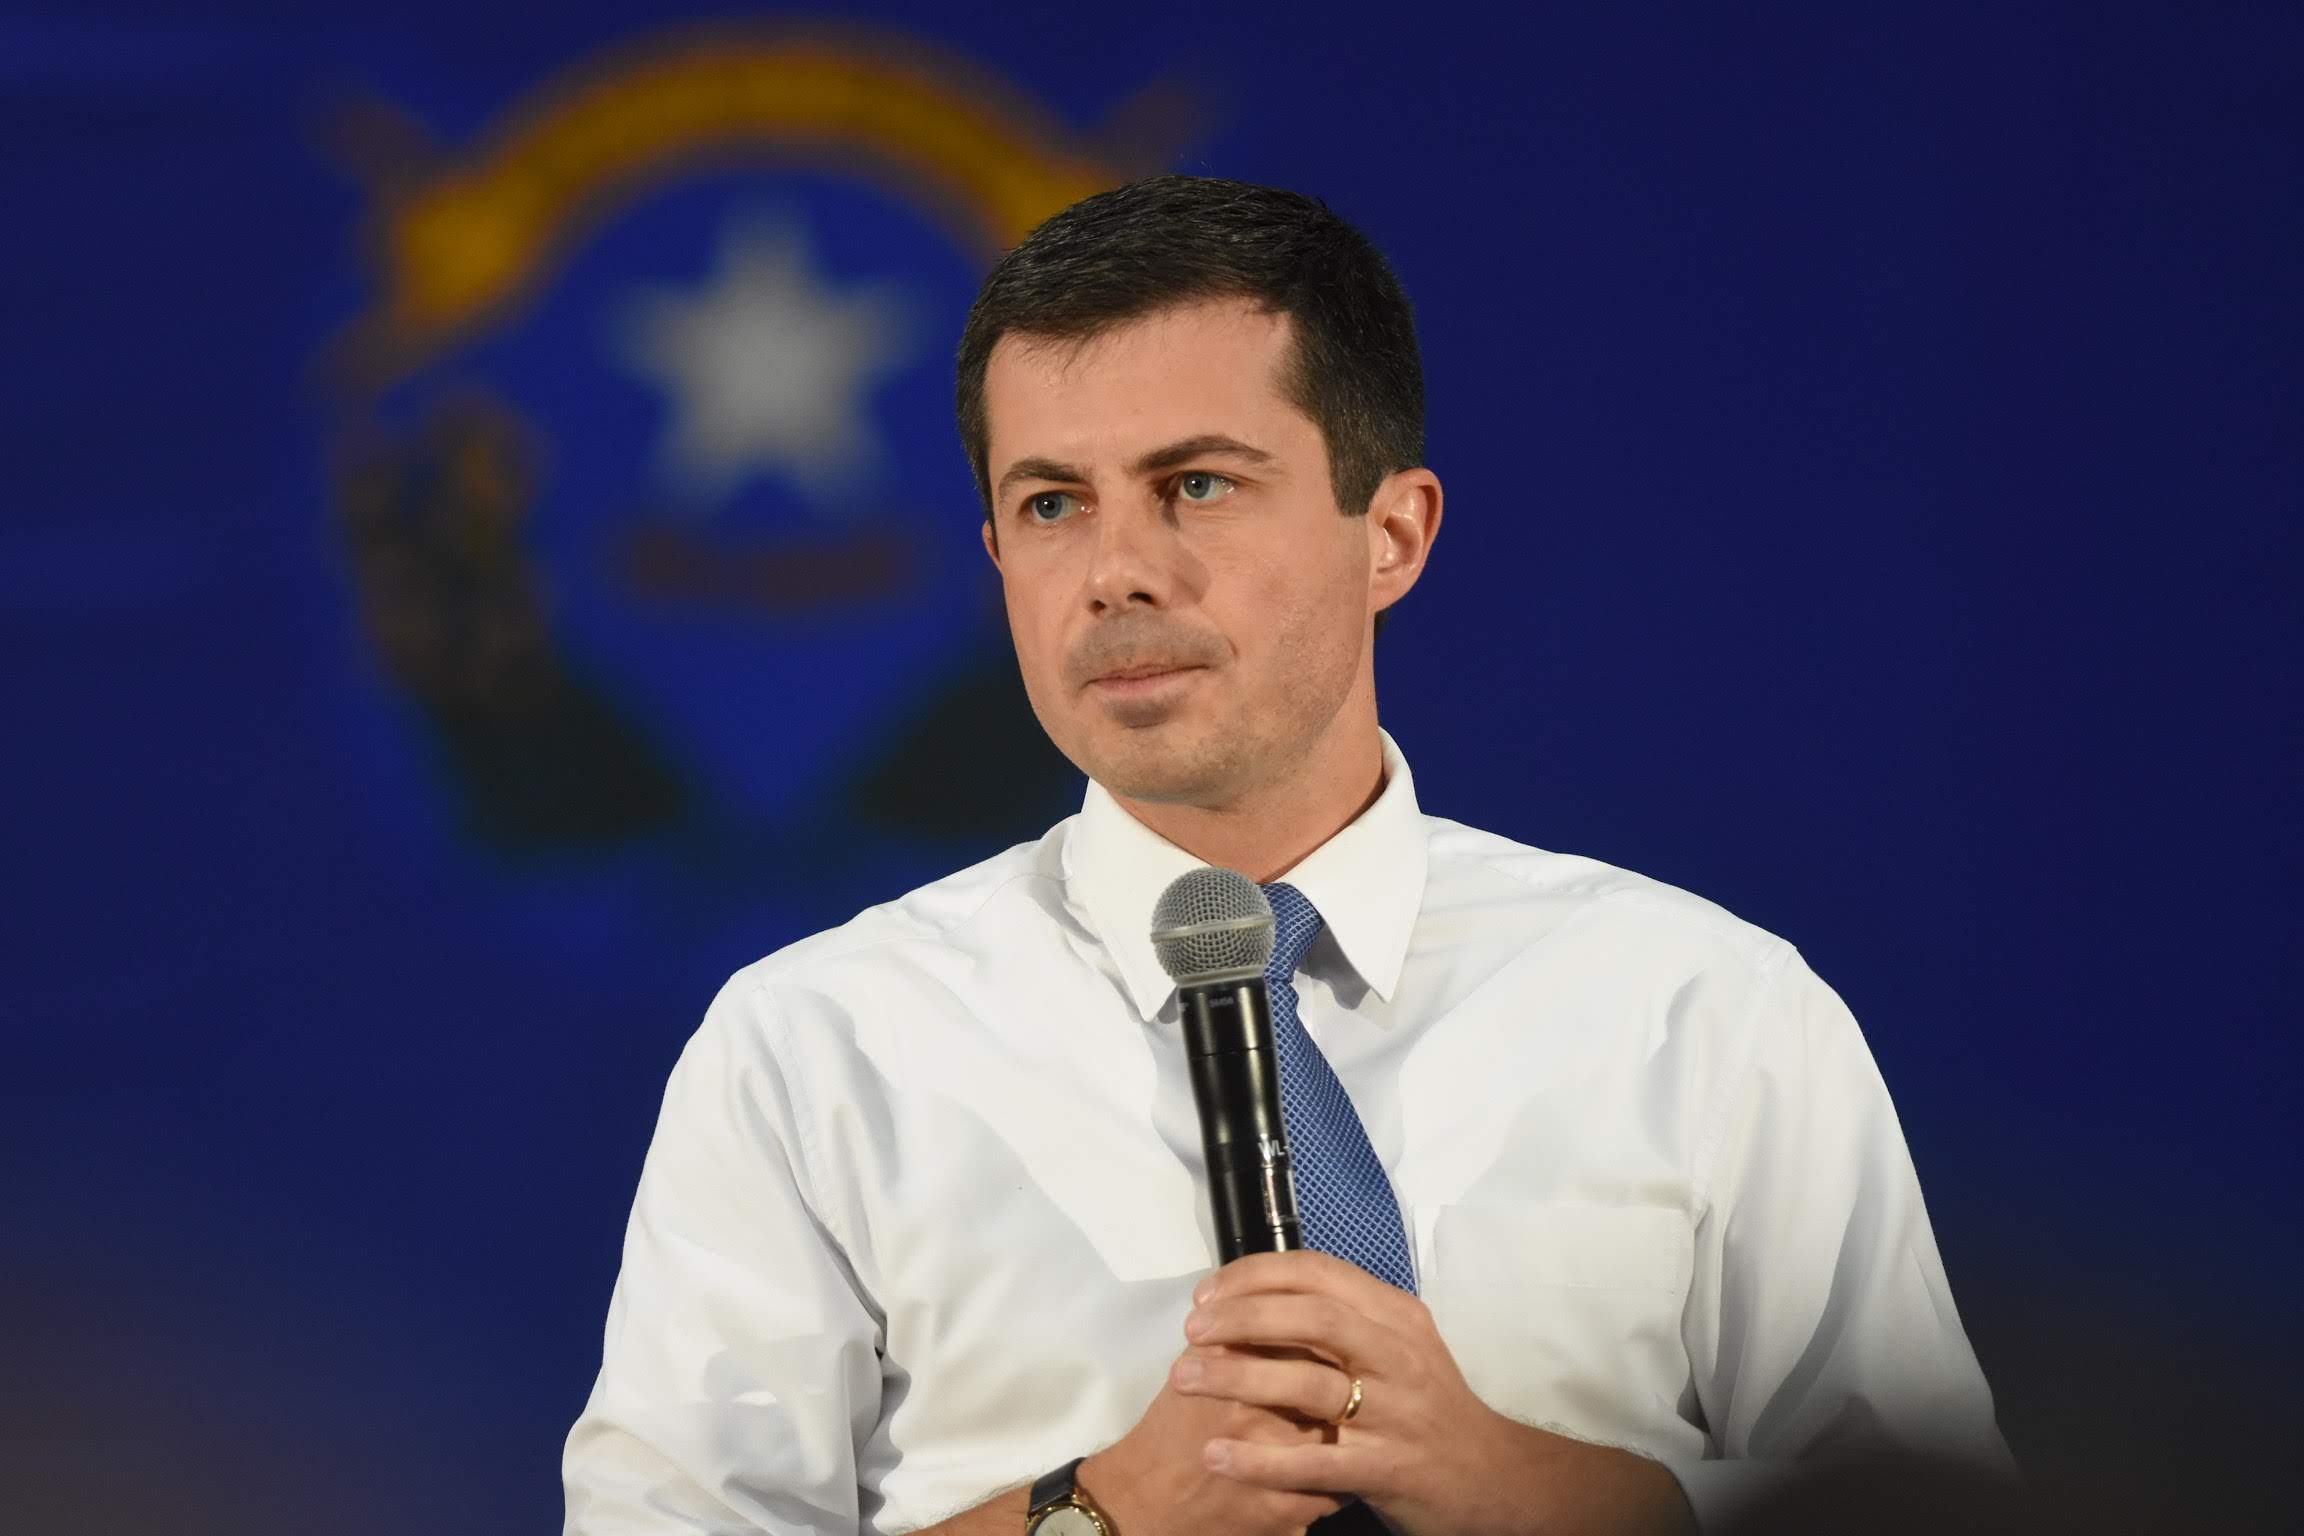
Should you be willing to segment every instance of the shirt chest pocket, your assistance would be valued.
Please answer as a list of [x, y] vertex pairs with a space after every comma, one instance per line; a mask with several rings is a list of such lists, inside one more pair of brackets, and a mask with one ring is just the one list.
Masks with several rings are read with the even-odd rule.
[[1526, 1422], [1554, 1423], [1593, 1437], [1646, 1440], [1663, 1421], [1674, 1421], [1690, 1373], [1679, 1330], [1692, 1272], [1694, 1244], [1689, 1219], [1679, 1208], [1504, 1202], [1437, 1207], [1420, 1225], [1424, 1296], [1468, 1383], [1490, 1407]]

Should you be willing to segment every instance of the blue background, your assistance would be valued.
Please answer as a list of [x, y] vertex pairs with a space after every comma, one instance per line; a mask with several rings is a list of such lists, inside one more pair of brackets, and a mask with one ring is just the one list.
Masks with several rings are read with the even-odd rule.
[[[899, 185], [808, 155], [664, 175], [594, 225], [515, 316], [387, 389], [347, 392], [328, 360], [378, 290], [360, 240], [372, 196], [339, 147], [351, 103], [388, 102], [456, 155], [563, 70], [636, 56], [674, 19], [576, 2], [542, 20], [419, 0], [383, 13], [253, 5], [0, 13], [0, 728], [7, 922], [0, 934], [0, 1525], [10, 1530], [481, 1532], [553, 1527], [559, 1442], [589, 1388], [624, 1217], [665, 1074], [720, 979], [754, 956], [1039, 830], [1078, 800], [1019, 705], [949, 410], [949, 351], [986, 257]], [[1319, 193], [1388, 251], [1418, 304], [1448, 523], [1429, 575], [1379, 643], [1380, 697], [1431, 811], [1680, 883], [1793, 940], [1854, 1006], [1899, 1103], [1953, 1281], [2014, 1447], [2042, 1487], [2104, 1528], [2270, 1528], [2293, 1436], [2297, 978], [2304, 18], [2290, 5], [1539, 6], [1508, 14], [1242, 6], [1191, 14], [881, 4], [848, 12], [922, 45], [1116, 168], [1200, 170]], [[876, 528], [909, 551], [906, 581], [873, 596], [779, 609], [644, 602], [612, 577], [618, 538], [683, 516], [657, 465], [665, 397], [613, 356], [613, 317], [642, 290], [699, 292], [736, 221], [804, 227], [823, 283], [904, 291], [913, 349], [868, 397], [887, 452], [843, 509], [759, 476], [701, 524], [775, 554]], [[516, 413], [536, 470], [521, 548], [573, 690], [567, 752], [458, 736], [378, 659], [345, 514], [347, 456], [474, 389]], [[523, 827], [523, 786], [571, 760], [584, 766], [561, 819]]]

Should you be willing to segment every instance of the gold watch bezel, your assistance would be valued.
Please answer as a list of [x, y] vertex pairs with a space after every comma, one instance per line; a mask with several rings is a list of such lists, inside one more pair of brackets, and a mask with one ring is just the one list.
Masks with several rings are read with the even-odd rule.
[[1027, 1513], [1026, 1536], [1035, 1536], [1055, 1513], [1069, 1509], [1087, 1515], [1098, 1536], [1119, 1536], [1118, 1529], [1110, 1517], [1095, 1501], [1088, 1491], [1079, 1481], [1075, 1470], [1073, 1484], [1062, 1499]]
[[1117, 1536], [1117, 1532], [1105, 1514], [1077, 1487], [1063, 1499], [1032, 1513], [1026, 1529], [1026, 1536], [1035, 1536], [1054, 1515], [1062, 1511], [1071, 1510], [1084, 1514], [1094, 1526], [1098, 1536]]

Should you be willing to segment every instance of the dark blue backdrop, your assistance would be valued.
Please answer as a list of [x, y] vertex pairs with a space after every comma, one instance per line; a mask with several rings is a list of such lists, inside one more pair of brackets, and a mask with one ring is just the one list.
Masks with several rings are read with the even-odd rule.
[[563, 5], [544, 21], [416, 0], [383, 13], [249, 5], [0, 15], [0, 588], [3, 871], [0, 1522], [12, 1530], [506, 1532], [555, 1522], [557, 1444], [590, 1384], [623, 1219], [665, 1072], [720, 978], [756, 955], [1041, 828], [1079, 793], [1022, 713], [948, 410], [950, 345], [989, 254], [1069, 196], [1149, 168], [1202, 170], [1318, 192], [1388, 249], [1420, 306], [1447, 536], [1380, 648], [1381, 697], [1430, 810], [1682, 883], [1795, 940], [1856, 1008], [1900, 1104], [1955, 1286], [2017, 1450], [2044, 1486], [2120, 1524], [2229, 1529], [2272, 1512], [2296, 1365], [2295, 1059], [2304, 20], [2288, 5], [1540, 7], [1516, 16], [1228, 6], [1200, 18], [1034, 4], [974, 17], [889, 0], [804, 32]]

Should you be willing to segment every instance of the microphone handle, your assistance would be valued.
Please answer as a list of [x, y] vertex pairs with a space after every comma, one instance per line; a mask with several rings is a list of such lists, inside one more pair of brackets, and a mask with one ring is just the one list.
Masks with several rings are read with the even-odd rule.
[[1279, 1066], [1271, 1026], [1267, 983], [1261, 975], [1249, 979], [1184, 986], [1179, 993], [1181, 1020], [1208, 1168], [1219, 1264], [1249, 1253], [1298, 1250], [1304, 1246], [1279, 1090]]

